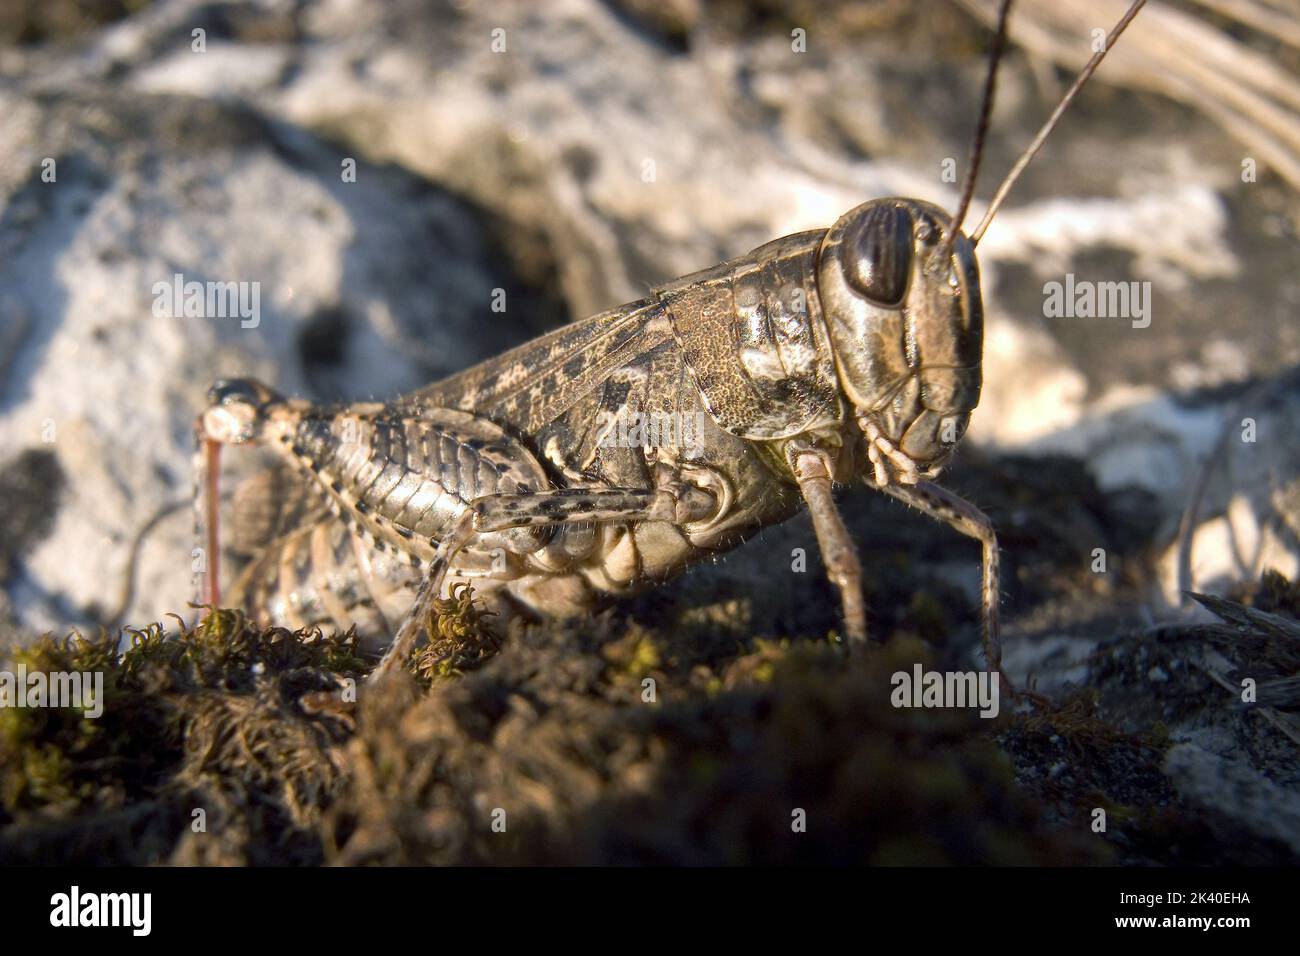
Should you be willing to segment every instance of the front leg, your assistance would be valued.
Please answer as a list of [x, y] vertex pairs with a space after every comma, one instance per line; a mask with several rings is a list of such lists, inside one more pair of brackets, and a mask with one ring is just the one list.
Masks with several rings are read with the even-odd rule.
[[981, 592], [983, 645], [987, 663], [991, 670], [1001, 673], [1001, 650], [999, 636], [999, 549], [995, 532], [990, 519], [980, 510], [955, 494], [929, 481], [921, 481], [913, 485], [885, 484], [880, 490], [917, 508], [931, 517], [941, 520], [962, 533], [979, 541], [982, 546], [982, 575]]
[[791, 469], [807, 504], [828, 576], [840, 591], [846, 634], [850, 649], [865, 648], [867, 640], [866, 610], [862, 592], [862, 571], [856, 548], [835, 504], [832, 493], [833, 464], [824, 448], [798, 447], [788, 452]]

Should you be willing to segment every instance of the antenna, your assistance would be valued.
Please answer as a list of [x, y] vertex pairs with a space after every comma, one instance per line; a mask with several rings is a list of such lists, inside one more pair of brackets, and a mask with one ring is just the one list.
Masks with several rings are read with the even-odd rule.
[[990, 203], [986, 214], [970, 238], [973, 245], [977, 245], [1015, 182], [1040, 149], [1082, 87], [1092, 75], [1114, 43], [1145, 4], [1146, 0], [1135, 0], [1111, 31], [1102, 50], [1093, 55], [1046, 122], [1002, 182]]
[[1014, 0], [1002, 0], [982, 96], [982, 103], [976, 132], [970, 148], [967, 171], [960, 199], [938, 261], [945, 261], [950, 257], [952, 246], [972, 200], [986, 136], [990, 121], [999, 63], [1005, 47], [1009, 14]]

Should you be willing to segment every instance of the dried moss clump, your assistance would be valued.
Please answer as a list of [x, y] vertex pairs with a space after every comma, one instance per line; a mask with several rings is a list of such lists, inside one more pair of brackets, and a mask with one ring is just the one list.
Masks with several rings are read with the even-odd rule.
[[117, 636], [46, 638], [5, 655], [10, 672], [23, 663], [29, 672], [89, 672], [103, 674], [103, 715], [90, 720], [74, 709], [0, 707], [0, 856], [15, 862], [296, 862], [319, 858], [318, 842], [308, 830], [342, 778], [329, 749], [347, 735], [351, 716], [337, 708], [312, 707], [321, 694], [336, 701], [366, 666], [355, 654], [355, 638], [254, 628], [235, 612], [219, 611], [169, 636], [160, 625], [128, 633], [129, 646], [120, 654]]
[[[1261, 695], [1300, 665], [1300, 626], [1286, 614], [1290, 584], [1264, 581], [1254, 607], [1206, 598], [1223, 621], [1127, 634], [1101, 645], [1090, 659], [1088, 683], [1050, 706], [1016, 710], [1004, 695], [999, 718], [983, 720], [972, 710], [895, 708], [890, 678], [918, 663], [933, 668], [948, 650], [905, 636], [851, 659], [834, 639], [755, 635], [749, 617], [731, 604], [643, 603], [572, 624], [514, 625], [500, 642], [468, 587], [435, 605], [428, 642], [391, 681], [368, 686], [354, 637], [255, 629], [233, 611], [210, 612], [197, 627], [132, 632], [125, 653], [112, 638], [44, 640], [9, 655], [31, 669], [103, 672], [105, 715], [88, 721], [77, 711], [0, 709], [0, 857], [15, 862], [314, 864], [789, 864], [1058, 864], [1286, 860], [1282, 848], [1188, 806], [1164, 768], [1171, 728], [1213, 721], [1268, 767], [1289, 742], [1255, 710], [1235, 708], [1219, 683], [1258, 674]], [[1199, 646], [1218, 650], [1236, 669], [1211, 676], [1188, 653]], [[1094, 834], [1088, 823], [1096, 807], [1108, 811], [1108, 832]]]
[[468, 583], [460, 582], [453, 586], [451, 595], [445, 599], [435, 599], [426, 631], [428, 642], [413, 652], [409, 669], [427, 685], [439, 679], [446, 679], [479, 666], [500, 650], [500, 642], [492, 632], [488, 618], [495, 616], [495, 612], [484, 610], [475, 602], [472, 589]]

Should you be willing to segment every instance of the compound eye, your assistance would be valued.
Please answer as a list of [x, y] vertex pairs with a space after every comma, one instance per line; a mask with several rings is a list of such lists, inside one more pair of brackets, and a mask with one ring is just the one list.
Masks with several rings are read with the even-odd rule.
[[898, 306], [907, 292], [911, 271], [912, 249], [912, 218], [906, 210], [893, 205], [881, 204], [871, 208], [864, 213], [846, 244], [846, 265], [848, 282], [855, 289], [879, 306]]

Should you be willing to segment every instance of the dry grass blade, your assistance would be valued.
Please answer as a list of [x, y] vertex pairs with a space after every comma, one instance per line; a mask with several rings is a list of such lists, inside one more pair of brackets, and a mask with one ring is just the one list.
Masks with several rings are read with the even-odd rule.
[[[1300, 77], [1250, 45], [1227, 34], [1210, 23], [1167, 4], [1152, 0], [1108, 58], [1104, 81], [1170, 96], [1198, 109], [1236, 138], [1263, 167], [1270, 168], [1300, 190]], [[1123, 13], [1128, 0], [1024, 0], [1011, 27], [1012, 38], [1035, 55], [1076, 70], [1091, 52], [1089, 31], [1078, 24], [1101, 28]], [[1300, 38], [1300, 17], [1244, 0], [1201, 0], [1204, 6], [1294, 46]], [[997, 4], [992, 0], [957, 0], [990, 27], [995, 21]]]
[[1189, 592], [1190, 597], [1228, 623], [1261, 631], [1269, 635], [1300, 642], [1300, 623], [1280, 616], [1241, 605], [1228, 600], [1204, 594]]
[[1300, 50], [1300, 20], [1294, 7], [1287, 7], [1280, 3], [1273, 5], [1247, 0], [1190, 0], [1195, 3], [1215, 13], [1257, 30]]

